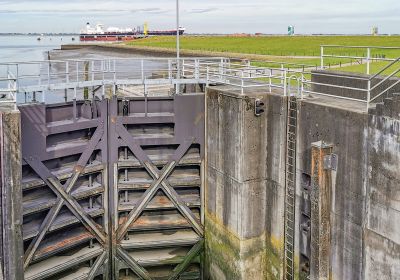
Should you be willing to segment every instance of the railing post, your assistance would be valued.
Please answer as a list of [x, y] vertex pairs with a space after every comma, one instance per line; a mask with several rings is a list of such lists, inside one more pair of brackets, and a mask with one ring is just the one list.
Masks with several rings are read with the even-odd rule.
[[200, 63], [199, 59], [196, 59], [195, 62], [195, 79], [197, 79], [198, 81], [200, 74]]
[[66, 83], [69, 83], [69, 63], [70, 62], [66, 61], [66, 67], [65, 65], [66, 69]]
[[321, 46], [321, 68], [323, 71], [324, 67], [324, 46]]
[[271, 94], [272, 90], [272, 69], [269, 69], [269, 91]]
[[244, 95], [244, 73], [242, 69], [241, 74], [241, 95]]
[[221, 58], [219, 66], [219, 73], [221, 76], [221, 80], [222, 78], [222, 77], [224, 70], [224, 62], [223, 58]]
[[288, 96], [287, 93], [287, 72], [288, 71], [284, 70], [283, 74], [284, 76], [283, 81], [284, 85], [283, 83], [284, 96]]
[[141, 63], [141, 75], [142, 83], [144, 83], [144, 75], [145, 77], [144, 70], [144, 61], [142, 58]]
[[300, 93], [300, 97], [302, 101], [304, 98], [304, 75], [302, 72], [301, 77], [301, 84], [300, 87], [301, 85]]
[[48, 85], [48, 89], [50, 86], [50, 64], [51, 63], [47, 62], [47, 71]]
[[16, 67], [16, 71], [15, 84], [15, 94], [14, 99], [16, 103], [17, 100], [17, 94], [19, 91], [19, 66], [17, 63]]
[[172, 72], [172, 62], [169, 58], [168, 63], [168, 78], [170, 81], [171, 83], [172, 81], [172, 75], [173, 77]]
[[76, 65], [76, 82], [79, 83], [79, 63], [77, 60]]
[[209, 85], [210, 80], [209, 73], [209, 67], [207, 64], [206, 71], [206, 87], [210, 86]]
[[371, 79], [368, 80], [368, 84], [367, 99], [367, 113], [368, 111], [370, 106], [371, 94]]
[[95, 79], [95, 62], [93, 59], [92, 64], [91, 70], [92, 74], [92, 81], [96, 80]]
[[368, 47], [367, 50], [367, 73], [369, 76], [370, 72], [370, 66], [371, 52], [371, 48]]
[[114, 84], [117, 78], [116, 67], [116, 61], [114, 58], [113, 63], [113, 70], [114, 82]]

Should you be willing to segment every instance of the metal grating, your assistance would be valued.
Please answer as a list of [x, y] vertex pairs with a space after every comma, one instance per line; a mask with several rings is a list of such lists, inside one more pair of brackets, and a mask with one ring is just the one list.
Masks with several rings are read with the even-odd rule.
[[25, 279], [202, 279], [203, 221], [204, 102], [204, 94], [194, 94], [182, 96], [159, 98], [140, 98], [74, 102], [54, 105], [35, 104], [20, 106], [22, 121], [23, 175], [23, 236], [25, 255]]
[[285, 280], [294, 280], [294, 256], [295, 234], [295, 226], [296, 180], [296, 161], [297, 129], [297, 98], [291, 95], [288, 99], [287, 128], [286, 160], [286, 183], [285, 206]]

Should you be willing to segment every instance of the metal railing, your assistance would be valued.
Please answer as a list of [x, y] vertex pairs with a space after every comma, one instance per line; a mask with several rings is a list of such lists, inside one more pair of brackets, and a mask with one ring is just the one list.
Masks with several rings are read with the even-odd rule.
[[7, 88], [0, 88], [0, 103], [6, 103], [10, 101], [8, 100], [16, 101], [16, 99], [18, 88], [18, 80], [11, 71], [7, 71], [7, 77], [5, 78], [0, 78], [0, 82], [6, 82], [7, 84]]
[[[321, 62], [321, 69], [327, 68], [327, 64], [325, 62], [325, 58], [340, 58], [359, 61], [359, 64], [366, 64], [366, 74], [371, 74], [371, 63], [376, 62], [391, 62], [395, 61], [398, 56], [397, 51], [392, 58], [387, 57], [387, 53], [392, 51], [399, 50], [400, 53], [400, 47], [394, 47], [372, 46], [356, 46], [334, 45], [320, 45], [321, 52], [320, 56]], [[327, 54], [327, 51], [332, 49], [336, 51], [336, 53]], [[374, 56], [373, 51], [378, 52]], [[384, 52], [379, 54], [379, 51]]]
[[[252, 89], [265, 89], [268, 93], [277, 90], [285, 96], [297, 96], [301, 98], [310, 94], [333, 97], [365, 103], [368, 108], [383, 95], [400, 84], [400, 79], [391, 80], [400, 72], [400, 58], [394, 60], [375, 75], [368, 77], [359, 77], [337, 73], [304, 71], [300, 69], [263, 67], [253, 65], [248, 61], [231, 60], [226, 58], [218, 57], [214, 58], [182, 58], [178, 64], [176, 59], [167, 58], [125, 59], [45, 61], [18, 63], [8, 63], [0, 64], [0, 94], [5, 95], [0, 98], [1, 102], [16, 102], [18, 94], [34, 93], [41, 93], [42, 102], [46, 102], [48, 96], [58, 91], [72, 91], [71, 99], [75, 99], [86, 89], [91, 88], [105, 96], [107, 90], [113, 95], [117, 94], [118, 87], [123, 88], [131, 86], [143, 86], [143, 95], [147, 95], [146, 88], [156, 85], [169, 85], [174, 88], [175, 93], [180, 94], [179, 89], [181, 84], [216, 84], [226, 85], [238, 90], [241, 95]], [[350, 81], [347, 85], [321, 81], [325, 78], [335, 77]], [[352, 94], [345, 95], [332, 94], [327, 89], [338, 91], [348, 91]], [[381, 76], [393, 67], [398, 67], [386, 77]], [[351, 81], [360, 81], [360, 85], [352, 86]], [[179, 64], [181, 76], [177, 78]], [[1, 77], [2, 67], [5, 74]], [[36, 96], [32, 99], [36, 102]]]

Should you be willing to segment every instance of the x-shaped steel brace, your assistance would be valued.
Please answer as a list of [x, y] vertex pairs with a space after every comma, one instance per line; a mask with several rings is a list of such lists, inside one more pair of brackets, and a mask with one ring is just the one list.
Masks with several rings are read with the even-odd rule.
[[[204, 239], [202, 239], [197, 242], [187, 254], [184, 258], [183, 262], [175, 267], [172, 274], [168, 279], [171, 280], [177, 280], [182, 273], [186, 270], [191, 263], [194, 258], [200, 253], [203, 248], [204, 244]], [[144, 268], [136, 261], [120, 246], [117, 246], [117, 252], [118, 256], [128, 265], [131, 270], [135, 272], [138, 276], [145, 280], [151, 280], [153, 279], [145, 268]]]
[[72, 175], [67, 181], [63, 187], [59, 181], [39, 159], [32, 157], [23, 158], [30, 166], [53, 191], [58, 196], [56, 203], [48, 213], [40, 227], [39, 233], [30, 244], [25, 254], [24, 268], [26, 269], [32, 260], [37, 249], [56, 218], [64, 203], [77, 218], [83, 221], [84, 226], [104, 245], [106, 239], [105, 234], [99, 229], [94, 221], [86, 213], [79, 204], [72, 199], [71, 194], [72, 189], [82, 172], [94, 150], [102, 138], [104, 131], [104, 124], [102, 121], [89, 142], [87, 147], [80, 157]]
[[167, 279], [170, 280], [178, 280], [180, 275], [186, 270], [191, 263], [194, 258], [200, 253], [203, 248], [204, 243], [204, 239], [200, 239], [195, 245], [187, 254], [184, 259], [184, 260], [181, 264], [177, 265], [173, 271], [173, 274]]
[[[166, 179], [177, 165], [188, 150], [193, 142], [193, 140], [183, 142], [175, 152], [170, 161], [165, 165], [161, 171], [155, 166], [143, 150], [135, 141], [126, 129], [121, 124], [117, 124], [116, 131], [132, 152], [153, 178], [153, 182], [143, 195], [141, 200], [129, 214], [126, 221], [121, 225], [117, 231], [117, 241], [120, 242], [124, 237], [130, 226], [140, 215], [160, 188], [164, 190], [164, 192], [182, 214], [189, 222], [195, 231], [202, 237], [204, 233], [201, 225], [193, 213], [187, 206], [176, 191], [169, 184]], [[152, 279], [147, 270], [135, 261], [123, 248], [118, 245], [117, 252], [121, 259], [123, 259], [132, 270], [143, 279]], [[185, 259], [190, 261], [179, 265], [175, 269], [171, 279], [177, 279], [179, 276], [187, 267], [196, 254], [200, 251], [203, 243], [201, 243], [200, 250], [197, 243], [190, 251]]]
[[139, 216], [159, 189], [162, 188], [171, 201], [188, 221], [196, 232], [201, 236], [204, 234], [203, 229], [197, 218], [181, 198], [174, 188], [170, 186], [166, 179], [177, 165], [188, 150], [193, 142], [193, 140], [187, 141], [180, 145], [172, 157], [170, 162], [164, 166], [164, 168], [160, 171], [152, 162], [147, 155], [139, 145], [135, 143], [135, 141], [126, 129], [122, 125], [118, 124], [116, 128], [118, 134], [127, 145], [140, 162], [146, 169], [153, 178], [154, 180], [150, 187], [146, 191], [143, 195], [141, 200], [137, 206], [129, 213], [125, 223], [117, 230], [117, 237], [118, 241], [122, 241], [130, 226]]

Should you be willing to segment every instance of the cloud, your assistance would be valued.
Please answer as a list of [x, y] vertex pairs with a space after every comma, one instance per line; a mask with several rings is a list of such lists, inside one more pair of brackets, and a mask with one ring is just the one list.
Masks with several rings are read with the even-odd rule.
[[[400, 24], [398, 13], [400, 9], [400, 0], [334, 0], [281, 0], [277, 1], [267, 0], [181, 0], [181, 23], [187, 28], [188, 32], [201, 33], [227, 33], [244, 32], [285, 33], [287, 25], [295, 25], [298, 33], [322, 33], [327, 32], [344, 33], [353, 32], [368, 33], [371, 26], [378, 26], [382, 32], [395, 33], [400, 31], [396, 30]], [[7, 0], [0, 0], [0, 32], [19, 31], [39, 32], [56, 31], [78, 31], [83, 21], [100, 22], [110, 26], [130, 26], [148, 21], [153, 27], [162, 28], [169, 28], [174, 26], [175, 14], [175, 0], [154, 0], [148, 1], [134, 0]]]
[[186, 11], [187, 13], [196, 14], [200, 14], [207, 13], [211, 12], [216, 11], [219, 9], [217, 8], [205, 8], [203, 9], [193, 9]]

